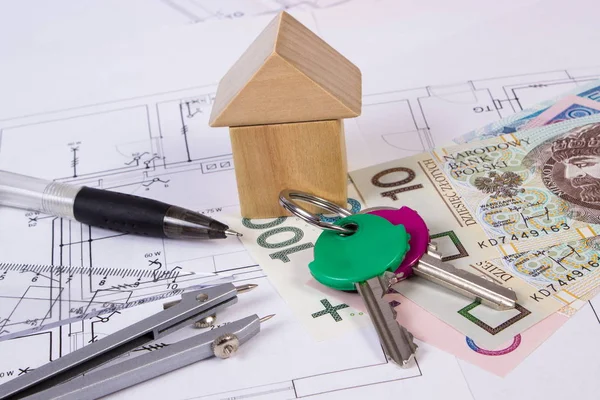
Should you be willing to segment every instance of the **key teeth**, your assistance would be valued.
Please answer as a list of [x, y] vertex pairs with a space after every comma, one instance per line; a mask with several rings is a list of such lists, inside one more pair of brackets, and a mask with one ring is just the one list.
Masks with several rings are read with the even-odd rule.
[[403, 354], [402, 359], [400, 363], [395, 360], [392, 360], [402, 367], [404, 368], [408, 367], [412, 359], [415, 358], [416, 352], [418, 349], [418, 345], [414, 341], [414, 335], [403, 326], [399, 324], [402, 334], [402, 335], [405, 340], [405, 342], [409, 344], [409, 348], [410, 352], [407, 356]]
[[387, 273], [357, 284], [356, 287], [359, 293], [364, 300], [377, 333], [387, 359], [401, 367], [404, 368], [409, 364], [417, 348], [416, 344], [414, 343], [412, 334], [396, 320], [396, 311], [384, 297], [389, 280], [389, 275], [394, 276], [393, 273]]
[[407, 338], [411, 345], [411, 349], [413, 355], [414, 354], [418, 348], [418, 346], [414, 341], [414, 335], [404, 327], [402, 325], [402, 330], [404, 334]]

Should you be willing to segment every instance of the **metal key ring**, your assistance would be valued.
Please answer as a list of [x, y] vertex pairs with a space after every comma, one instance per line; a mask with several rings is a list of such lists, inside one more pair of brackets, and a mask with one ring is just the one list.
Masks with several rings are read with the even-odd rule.
[[322, 198], [306, 193], [287, 189], [280, 192], [279, 201], [282, 207], [309, 224], [316, 226], [322, 229], [336, 231], [340, 233], [349, 235], [354, 233], [355, 231], [347, 228], [323, 221], [317, 216], [304, 209], [296, 203], [293, 199], [301, 200], [319, 207], [343, 217], [351, 216], [354, 214], [336, 204]]

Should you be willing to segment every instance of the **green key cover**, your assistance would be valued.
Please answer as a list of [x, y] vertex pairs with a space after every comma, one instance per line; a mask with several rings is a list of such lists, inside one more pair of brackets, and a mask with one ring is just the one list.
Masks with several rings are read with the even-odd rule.
[[339, 290], [350, 291], [355, 289], [355, 283], [361, 282], [382, 274], [386, 271], [393, 271], [397, 269], [409, 248], [410, 235], [406, 231], [403, 225], [394, 225], [384, 218], [370, 214], [358, 214], [340, 219], [334, 223], [341, 226], [352, 224], [359, 226], [353, 235], [344, 235], [328, 230], [322, 232], [315, 243], [314, 252], [314, 260], [309, 263], [310, 272], [317, 281], [326, 286]]

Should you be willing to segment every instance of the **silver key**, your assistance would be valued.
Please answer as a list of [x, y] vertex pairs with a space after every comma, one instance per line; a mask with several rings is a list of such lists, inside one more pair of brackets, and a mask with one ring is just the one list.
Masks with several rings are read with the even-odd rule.
[[355, 284], [356, 289], [361, 296], [366, 306], [369, 315], [379, 337], [379, 339], [387, 358], [402, 367], [407, 367], [411, 360], [415, 355], [418, 346], [414, 343], [413, 336], [408, 330], [397, 322], [396, 317], [396, 312], [393, 308], [383, 297], [387, 292], [390, 286], [395, 280], [395, 275], [389, 271], [380, 276], [376, 277]]
[[392, 226], [386, 221], [376, 216], [359, 214], [346, 217], [338, 222], [340, 227], [354, 227], [350, 234], [342, 234], [335, 231], [326, 230], [321, 233], [314, 246], [314, 260], [309, 263], [310, 274], [322, 284], [338, 290], [349, 291], [356, 289], [362, 298], [387, 358], [402, 367], [406, 367], [414, 356], [417, 348], [410, 333], [395, 320], [395, 312], [389, 303], [383, 298], [396, 274], [392, 272], [408, 250], [409, 238], [403, 227]]
[[498, 310], [506, 310], [515, 308], [517, 299], [516, 293], [511, 289], [498, 284], [481, 276], [456, 268], [452, 264], [442, 261], [442, 256], [437, 250], [435, 243], [430, 243], [428, 250], [413, 267], [414, 274], [430, 281], [448, 288], [473, 300], [479, 300], [482, 304]]
[[[391, 282], [392, 285], [414, 274], [435, 283], [443, 286], [470, 299], [479, 301], [483, 304], [497, 310], [504, 310], [516, 308], [517, 294], [512, 290], [494, 282], [483, 276], [478, 275], [459, 269], [448, 263], [442, 261], [442, 255], [438, 253], [435, 243], [431, 242], [428, 246], [427, 251], [411, 266], [403, 269], [407, 275], [398, 274]], [[403, 216], [421, 220], [421, 224], [414, 225], [422, 225], [421, 230], [426, 229], [425, 221], [414, 211], [406, 207], [399, 209], [388, 207], [373, 207], [362, 211], [359, 213], [368, 213], [381, 211], [404, 212]], [[412, 234], [421, 233], [420, 231], [408, 232]]]

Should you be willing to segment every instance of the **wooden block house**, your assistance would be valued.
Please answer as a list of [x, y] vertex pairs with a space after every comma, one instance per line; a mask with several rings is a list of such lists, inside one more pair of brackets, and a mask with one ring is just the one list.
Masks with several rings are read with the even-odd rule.
[[269, 24], [220, 81], [209, 122], [212, 127], [229, 126], [242, 215], [248, 218], [265, 218], [289, 215], [278, 203], [279, 192], [284, 189], [300, 190], [325, 198], [345, 207], [347, 200], [347, 166], [343, 119], [360, 116], [362, 106], [361, 73], [359, 69], [316, 35], [286, 12], [281, 12]]

